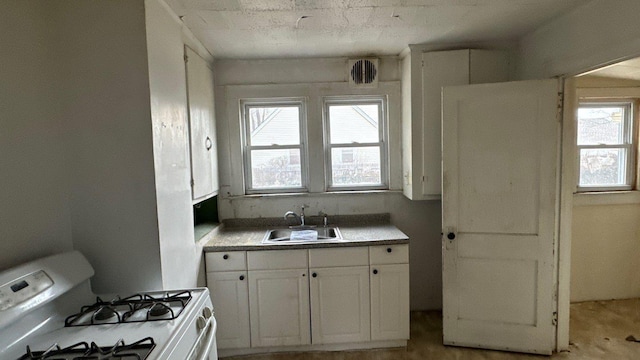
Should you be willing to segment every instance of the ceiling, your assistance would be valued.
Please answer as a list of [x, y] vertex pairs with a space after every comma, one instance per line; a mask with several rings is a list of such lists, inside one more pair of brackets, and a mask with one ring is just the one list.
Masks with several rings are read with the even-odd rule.
[[243, 58], [324, 57], [374, 55], [397, 55], [410, 44], [433, 43], [455, 43], [517, 39], [553, 18], [590, 0], [166, 0], [194, 34], [216, 58]]
[[640, 58], [637, 58], [625, 61], [606, 67], [593, 71], [588, 74], [591, 75], [607, 77], [625, 79], [640, 80]]

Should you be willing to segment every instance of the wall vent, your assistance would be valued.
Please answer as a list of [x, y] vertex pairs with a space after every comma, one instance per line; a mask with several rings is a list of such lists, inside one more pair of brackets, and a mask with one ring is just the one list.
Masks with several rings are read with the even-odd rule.
[[378, 65], [379, 59], [375, 58], [360, 58], [358, 59], [350, 59], [348, 62], [348, 74], [350, 86], [357, 87], [376, 88], [378, 85]]

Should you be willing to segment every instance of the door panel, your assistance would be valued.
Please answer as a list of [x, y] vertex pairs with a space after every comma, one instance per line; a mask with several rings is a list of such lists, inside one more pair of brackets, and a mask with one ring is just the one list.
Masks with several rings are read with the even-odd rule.
[[185, 46], [185, 54], [187, 58], [186, 67], [189, 114], [190, 146], [192, 179], [193, 179], [192, 194], [193, 200], [201, 200], [218, 191], [218, 181], [215, 116], [214, 101], [213, 74], [205, 60], [189, 48]]
[[277, 270], [249, 271], [249, 285], [251, 341], [251, 347], [272, 346], [305, 345], [310, 344], [309, 284], [307, 277], [307, 269], [294, 269], [290, 270]]
[[555, 283], [553, 275], [553, 260], [556, 213], [557, 171], [559, 124], [557, 117], [557, 80], [544, 80], [454, 87], [444, 88], [443, 95], [443, 319], [444, 344], [548, 354], [552, 352], [554, 335], [553, 315], [554, 307], [552, 296]]
[[312, 340], [314, 344], [323, 344], [370, 341], [370, 311], [369, 266], [352, 267], [322, 268], [310, 269], [312, 276], [310, 284], [310, 294], [312, 323]]
[[390, 265], [371, 265], [371, 340], [396, 340], [409, 339], [410, 331], [409, 290], [409, 264], [394, 264]]
[[228, 272], [208, 272], [206, 276], [207, 278], [207, 287], [209, 288], [215, 312], [216, 319], [218, 323], [218, 327], [216, 336], [217, 342], [218, 349], [242, 348], [246, 348], [250, 347], [249, 305], [248, 295], [247, 276], [246, 271], [230, 271]]

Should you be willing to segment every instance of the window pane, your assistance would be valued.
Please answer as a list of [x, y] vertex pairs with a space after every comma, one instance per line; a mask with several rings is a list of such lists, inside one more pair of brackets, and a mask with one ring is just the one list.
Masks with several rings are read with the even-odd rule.
[[248, 110], [248, 119], [247, 120], [249, 128], [250, 143], [252, 146], [273, 145], [295, 145], [300, 144], [300, 128], [299, 107], [295, 106], [269, 107], [261, 107], [251, 106]]
[[300, 149], [280, 149], [276, 150], [251, 150], [251, 175], [254, 189], [273, 188], [296, 187], [301, 187], [302, 181], [300, 159]]
[[580, 149], [580, 186], [605, 186], [626, 185], [626, 172], [625, 165], [626, 149]]
[[581, 107], [578, 111], [578, 145], [616, 144], [624, 144], [624, 130], [625, 112], [626, 108], [623, 106], [604, 106], [602, 107]]
[[329, 105], [330, 135], [330, 144], [350, 144], [355, 142], [360, 143], [376, 143], [380, 141], [378, 123], [379, 125], [379, 105], [375, 104], [366, 104], [361, 105]]
[[380, 147], [367, 147], [355, 148], [351, 147], [349, 148], [332, 148], [331, 152], [332, 172], [332, 185], [337, 186], [366, 185], [381, 185]]

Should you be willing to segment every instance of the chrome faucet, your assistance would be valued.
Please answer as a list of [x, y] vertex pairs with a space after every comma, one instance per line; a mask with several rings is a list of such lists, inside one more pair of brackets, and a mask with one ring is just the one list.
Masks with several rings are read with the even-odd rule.
[[292, 216], [296, 218], [300, 223], [300, 226], [305, 226], [305, 221], [304, 206], [305, 205], [301, 206], [301, 214], [299, 215], [292, 211], [287, 211], [284, 215], [284, 219], [286, 220], [290, 217]]

